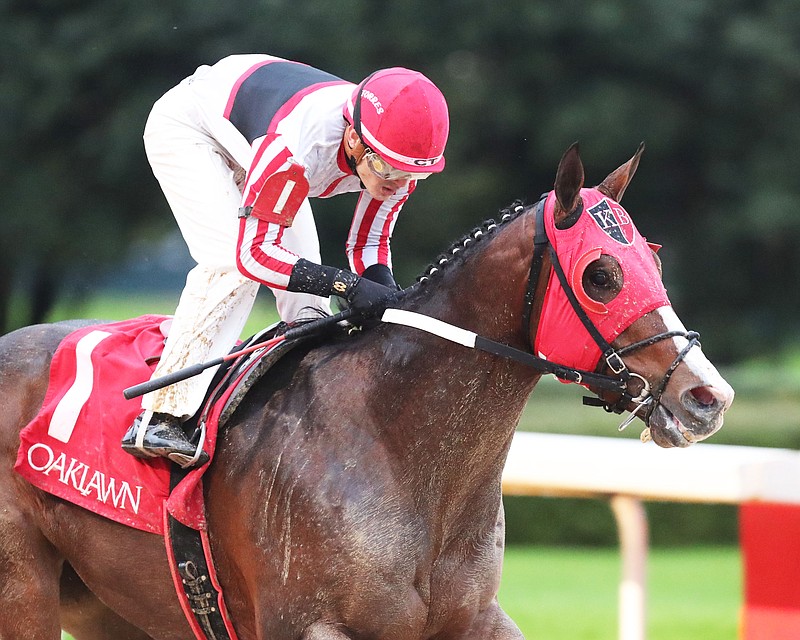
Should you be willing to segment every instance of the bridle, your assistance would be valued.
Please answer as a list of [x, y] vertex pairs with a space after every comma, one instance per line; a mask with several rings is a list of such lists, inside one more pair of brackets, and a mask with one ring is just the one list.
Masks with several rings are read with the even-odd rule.
[[[660, 404], [664, 392], [674, 372], [693, 347], [699, 344], [699, 332], [675, 330], [663, 332], [623, 347], [616, 348], [604, 338], [580, 304], [564, 272], [555, 249], [547, 234], [544, 218], [546, 193], [535, 206], [535, 225], [534, 248], [524, 302], [523, 325], [531, 351], [535, 354], [535, 348], [530, 339], [533, 305], [546, 254], [550, 257], [551, 266], [573, 310], [602, 353], [595, 372], [586, 372], [540, 359], [545, 363], [559, 367], [560, 371], [554, 369], [550, 371], [559, 378], [618, 394], [617, 400], [609, 401], [600, 398], [586, 397], [582, 400], [586, 405], [603, 407], [606, 411], [620, 414], [633, 403], [636, 407], [619, 428], [624, 430], [642, 410], [645, 423], [649, 425], [650, 417]], [[652, 390], [648, 381], [641, 375], [630, 371], [622, 357], [627, 355], [673, 337], [684, 337], [689, 342], [678, 354], [656, 387]], [[629, 389], [630, 383], [636, 379], [643, 385], [637, 394], [632, 394]], [[605, 369], [609, 370], [612, 375], [601, 373]]]
[[[387, 307], [381, 317], [381, 321], [414, 327], [462, 345], [515, 361], [543, 373], [549, 373], [564, 381], [584, 385], [593, 390], [608, 391], [618, 396], [613, 400], [606, 400], [601, 397], [584, 398], [584, 405], [603, 407], [607, 412], [622, 413], [632, 404], [636, 406], [618, 428], [625, 429], [642, 411], [644, 420], [648, 427], [651, 416], [660, 404], [664, 392], [674, 372], [693, 347], [699, 345], [699, 333], [692, 331], [673, 330], [666, 331], [622, 347], [615, 347], [605, 339], [580, 305], [560, 263], [556, 250], [548, 236], [544, 222], [545, 196], [535, 206], [534, 248], [523, 305], [523, 332], [527, 337], [528, 351], [522, 350], [418, 313]], [[531, 340], [531, 327], [534, 302], [546, 254], [550, 256], [551, 268], [555, 273], [572, 309], [591, 336], [602, 354], [594, 371], [581, 370], [537, 356], [535, 346]], [[654, 389], [644, 376], [629, 370], [623, 356], [675, 337], [684, 337], [688, 342], [678, 354]], [[629, 390], [632, 381], [640, 381], [641, 387], [636, 395]], [[513, 210], [517, 217], [529, 210], [517, 203]], [[391, 301], [397, 301], [409, 292], [410, 288], [396, 292]], [[419, 278], [418, 285], [424, 283], [438, 268], [433, 266], [428, 274]], [[477, 232], [472, 239], [477, 240], [481, 234]], [[447, 262], [445, 257], [439, 264]]]

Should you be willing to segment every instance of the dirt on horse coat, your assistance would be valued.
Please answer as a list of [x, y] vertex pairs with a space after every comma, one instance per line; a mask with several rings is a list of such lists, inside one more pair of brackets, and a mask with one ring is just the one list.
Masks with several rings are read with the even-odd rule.
[[[516, 424], [540, 373], [517, 363], [456, 344], [411, 328], [383, 324], [358, 335], [295, 351], [252, 388], [225, 428], [205, 480], [210, 542], [236, 633], [241, 640], [452, 639], [502, 640], [523, 637], [496, 601], [501, 571], [504, 531], [500, 479]], [[193, 635], [178, 605], [161, 537], [121, 526], [33, 488], [12, 472], [21, 428], [37, 414], [46, 390], [49, 362], [60, 340], [77, 325], [69, 323], [29, 327], [0, 338], [0, 448], [3, 458], [0, 470], [0, 637], [6, 640], [58, 640], [62, 627], [79, 639], [189, 639]], [[533, 247], [534, 221], [529, 208], [471, 235], [473, 245], [454, 254], [398, 305], [526, 351], [534, 340], [547, 268], [538, 284], [531, 327], [523, 326], [523, 306]], [[661, 399], [662, 416], [651, 425], [654, 440], [663, 446], [685, 446], [718, 430], [733, 393], [697, 347], [679, 361]], [[687, 342], [682, 338], [664, 340], [632, 354], [627, 364], [655, 388]], [[578, 207], [584, 172], [575, 147], [562, 158], [556, 181], [556, 219], [563, 224]], [[635, 321], [613, 344], [623, 346], [675, 327], [675, 315], [660, 308]], [[618, 201], [638, 162], [638, 153], [598, 187]], [[607, 300], [614, 286], [592, 277], [585, 290]]]

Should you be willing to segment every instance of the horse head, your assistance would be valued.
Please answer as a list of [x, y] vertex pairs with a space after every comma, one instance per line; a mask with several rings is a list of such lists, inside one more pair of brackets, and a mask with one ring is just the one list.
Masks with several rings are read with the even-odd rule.
[[[584, 188], [584, 169], [576, 144], [564, 153], [557, 170], [554, 188], [534, 206], [512, 205], [496, 224], [492, 219], [454, 244], [420, 279], [422, 286], [442, 278], [433, 295], [426, 296], [425, 312], [487, 337], [477, 338], [478, 348], [509, 357], [568, 382], [580, 383], [598, 396], [587, 401], [617, 413], [632, 412], [621, 428], [640, 417], [646, 424], [642, 439], [652, 439], [662, 447], [684, 447], [716, 433], [733, 398], [733, 390], [702, 353], [697, 332], [687, 331], [673, 310], [663, 284], [658, 246], [647, 242], [619, 202], [637, 168], [644, 146], [596, 187]], [[536, 373], [518, 378], [516, 385], [538, 380]]]
[[637, 168], [644, 146], [640, 145], [633, 157], [593, 188], [584, 188], [584, 170], [576, 144], [566, 151], [558, 167], [554, 190], [545, 196], [539, 206], [544, 235], [549, 246], [549, 266], [537, 280], [538, 316], [531, 325], [531, 342], [541, 357], [579, 371], [587, 370], [618, 379], [619, 389], [608, 389], [587, 381], [586, 386], [597, 394], [603, 407], [620, 413], [626, 409], [646, 423], [643, 439], [651, 438], [662, 447], [684, 447], [708, 437], [722, 427], [723, 415], [733, 400], [733, 390], [702, 353], [697, 332], [687, 331], [673, 310], [663, 284], [657, 245], [647, 243], [619, 202]]

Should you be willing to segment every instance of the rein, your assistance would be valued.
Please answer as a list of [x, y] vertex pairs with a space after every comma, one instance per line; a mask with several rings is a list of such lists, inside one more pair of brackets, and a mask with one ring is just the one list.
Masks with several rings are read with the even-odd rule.
[[544, 373], [550, 373], [563, 380], [580, 384], [584, 383], [610, 391], [623, 392], [625, 388], [625, 383], [621, 383], [617, 378], [601, 374], [571, 368], [536, 356], [532, 354], [492, 340], [426, 315], [394, 308], [386, 308], [381, 317], [382, 322], [401, 325], [419, 329], [450, 341], [515, 361]]

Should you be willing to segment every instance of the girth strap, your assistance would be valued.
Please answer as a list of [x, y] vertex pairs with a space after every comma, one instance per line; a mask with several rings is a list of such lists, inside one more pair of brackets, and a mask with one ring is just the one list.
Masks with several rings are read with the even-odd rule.
[[[197, 530], [186, 526], [174, 518], [165, 507], [164, 514], [166, 547], [174, 584], [182, 609], [197, 640], [236, 640], [237, 636], [230, 621], [221, 589], [217, 579], [206, 532]], [[174, 489], [191, 471], [173, 465], [170, 481], [170, 490]]]

